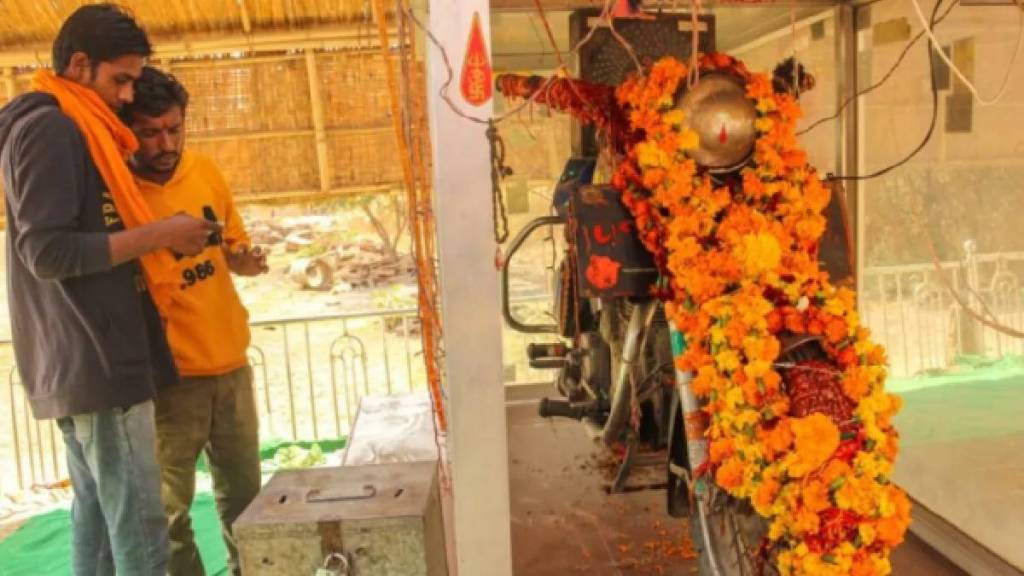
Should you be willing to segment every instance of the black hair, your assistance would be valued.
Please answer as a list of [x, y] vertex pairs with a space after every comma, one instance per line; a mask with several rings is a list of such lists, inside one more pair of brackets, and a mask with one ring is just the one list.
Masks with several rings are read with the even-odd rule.
[[[798, 97], [800, 93], [809, 91], [815, 87], [815, 78], [808, 72], [804, 66], [791, 57], [777, 65], [773, 71], [773, 88], [775, 92], [782, 93], [791, 93]], [[794, 87], [794, 80], [798, 84]]]
[[52, 57], [53, 68], [57, 74], [62, 74], [67, 68], [74, 53], [81, 52], [88, 56], [94, 68], [101, 62], [108, 62], [126, 55], [151, 56], [152, 47], [145, 32], [125, 9], [117, 5], [106, 3], [82, 6], [70, 15], [64, 22], [53, 44]]
[[122, 119], [126, 124], [130, 124], [135, 114], [151, 117], [157, 117], [164, 114], [175, 105], [179, 105], [184, 114], [189, 101], [189, 94], [183, 85], [172, 75], [163, 72], [151, 66], [145, 66], [140, 77], [135, 81], [134, 90], [134, 98], [132, 102], [123, 106], [120, 113]]

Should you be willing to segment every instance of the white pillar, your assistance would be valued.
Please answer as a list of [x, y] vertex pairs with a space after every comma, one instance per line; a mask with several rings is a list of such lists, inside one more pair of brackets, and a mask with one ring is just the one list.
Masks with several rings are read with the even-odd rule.
[[[502, 374], [501, 325], [498, 278], [494, 265], [495, 246], [492, 229], [489, 154], [484, 126], [458, 117], [437, 94], [448, 75], [437, 47], [428, 46], [428, 96], [433, 149], [435, 207], [440, 265], [440, 281], [449, 423], [448, 448], [452, 471], [455, 551], [458, 576], [511, 576], [508, 446]], [[459, 79], [474, 13], [479, 13], [488, 45], [490, 41], [488, 0], [430, 0], [429, 27], [448, 53], [455, 76], [448, 92], [455, 103], [476, 117], [487, 118], [492, 114], [492, 102], [476, 107], [465, 102], [460, 94]]]

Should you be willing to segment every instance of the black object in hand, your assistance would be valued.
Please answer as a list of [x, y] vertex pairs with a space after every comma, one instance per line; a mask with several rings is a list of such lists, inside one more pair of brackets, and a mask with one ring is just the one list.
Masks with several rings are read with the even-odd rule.
[[[222, 244], [223, 240], [220, 230], [215, 232], [211, 233], [207, 241], [207, 246], [216, 246]], [[211, 206], [207, 205], [203, 207], [203, 216], [206, 220], [214, 223], [218, 223], [217, 217]]]

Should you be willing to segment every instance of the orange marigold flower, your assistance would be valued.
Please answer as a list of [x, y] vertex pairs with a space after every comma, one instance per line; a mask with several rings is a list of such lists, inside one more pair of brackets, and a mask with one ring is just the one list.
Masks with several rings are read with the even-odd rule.
[[808, 331], [808, 328], [803, 315], [795, 310], [793, 310], [785, 314], [785, 326], [788, 331], [798, 334], [804, 333]]
[[734, 490], [738, 488], [742, 485], [744, 478], [744, 463], [735, 457], [730, 457], [717, 469], [715, 478], [718, 485], [727, 490]]
[[858, 401], [869, 392], [870, 383], [868, 376], [865, 370], [858, 366], [853, 366], [846, 371], [842, 379], [842, 384], [844, 392], [847, 396], [853, 400]]
[[868, 363], [874, 365], [885, 365], [888, 363], [885, 349], [882, 346], [874, 345], [868, 349], [867, 358]]
[[769, 233], [757, 233], [743, 236], [741, 245], [737, 247], [736, 255], [743, 265], [744, 273], [751, 277], [755, 277], [778, 266], [781, 260], [782, 250], [777, 239]]
[[766, 434], [764, 439], [765, 445], [770, 451], [776, 454], [784, 453], [789, 449], [793, 442], [794, 437], [790, 427], [790, 419], [783, 419], [770, 431]]
[[[889, 546], [896, 546], [902, 542], [906, 531], [910, 523], [911, 504], [909, 499], [903, 491], [892, 485], [885, 487], [885, 492], [882, 498], [883, 510], [883, 516], [877, 523], [877, 536], [879, 540]], [[891, 515], [886, 516], [884, 508], [890, 504], [893, 508]]]
[[750, 78], [746, 86], [746, 91], [748, 98], [755, 99], [769, 98], [773, 97], [774, 93], [770, 79], [765, 74], [753, 74]]
[[781, 381], [781, 376], [775, 371], [770, 371], [761, 378], [768, 393], [772, 393], [776, 392], [780, 389]]
[[802, 487], [802, 497], [804, 506], [813, 512], [818, 513], [832, 507], [832, 503], [830, 498], [829, 485], [819, 480], [812, 480]]
[[825, 328], [825, 335], [830, 343], [837, 344], [844, 340], [847, 336], [849, 330], [847, 324], [840, 318], [834, 317], [829, 320]]
[[844, 367], [852, 366], [857, 363], [857, 356], [853, 346], [846, 346], [838, 351], [836, 358], [837, 362]]
[[814, 335], [823, 335], [825, 330], [825, 325], [821, 318], [813, 317], [808, 320], [807, 325], [807, 333]]
[[838, 447], [840, 439], [839, 431], [835, 424], [826, 416], [820, 413], [814, 413], [806, 417], [790, 420], [795, 443], [794, 459], [789, 468], [790, 475], [794, 477], [801, 477], [825, 464]]
[[777, 495], [781, 488], [781, 484], [776, 480], [772, 478], [767, 478], [757, 488], [752, 498], [752, 502], [756, 510], [763, 515], [767, 515], [766, 513], [774, 502]]
[[796, 510], [793, 519], [793, 531], [800, 535], [811, 534], [818, 532], [820, 525], [820, 519], [817, 514], [808, 509], [801, 507]]
[[690, 383], [690, 387], [694, 393], [699, 396], [705, 396], [718, 386], [721, 376], [713, 366], [701, 366], [696, 375]]
[[854, 558], [851, 568], [850, 576], [883, 576], [882, 572], [879, 572], [874, 561], [865, 553], [859, 553]]
[[721, 462], [735, 453], [734, 444], [733, 439], [720, 439], [710, 442], [709, 447], [709, 457], [712, 463], [716, 463]]

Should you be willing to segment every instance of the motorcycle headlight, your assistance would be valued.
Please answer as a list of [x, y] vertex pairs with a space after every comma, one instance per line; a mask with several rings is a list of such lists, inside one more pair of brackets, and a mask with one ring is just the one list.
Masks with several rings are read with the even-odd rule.
[[702, 76], [697, 84], [685, 92], [678, 100], [677, 105], [685, 114], [684, 125], [694, 130], [699, 135], [699, 146], [688, 154], [699, 165], [707, 168], [714, 173], [731, 172], [743, 166], [749, 159], [753, 151], [756, 138], [755, 122], [757, 114], [754, 104], [746, 95], [743, 83], [734, 77], [723, 74], [712, 73]]

